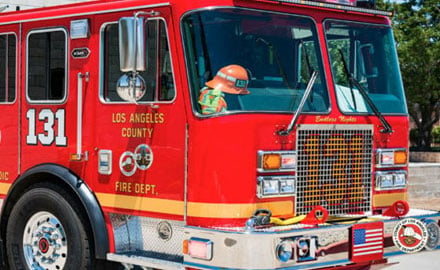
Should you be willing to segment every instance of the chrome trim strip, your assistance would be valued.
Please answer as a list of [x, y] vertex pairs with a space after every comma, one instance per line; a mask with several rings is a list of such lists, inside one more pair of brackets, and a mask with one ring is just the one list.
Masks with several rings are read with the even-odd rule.
[[[20, 20], [12, 21], [4, 23], [0, 23], [0, 27], [2, 25], [7, 25], [17, 23], [23, 23], [39, 21], [48, 20], [59, 19], [63, 19], [72, 17], [76, 17], [102, 14], [116, 12], [120, 12], [133, 10], [146, 8], [170, 6], [170, 2], [165, 2], [159, 4], [149, 5], [137, 6], [129, 7], [125, 8], [113, 9], [98, 11], [94, 11], [79, 13], [70, 14], [55, 16], [44, 17], [25, 20]], [[85, 5], [89, 5], [86, 2]], [[63, 6], [59, 8], [63, 9]]]
[[77, 149], [76, 158], [80, 160], [82, 153], [82, 105], [83, 101], [82, 101], [83, 81], [83, 75], [80, 71], [77, 75], [77, 92], [78, 90], [77, 97]]
[[365, 8], [340, 4], [328, 3], [322, 2], [318, 2], [299, 0], [280, 0], [274, 1], [272, 0], [272, 2], [277, 2], [277, 3], [281, 2], [293, 4], [303, 5], [315, 7], [328, 8], [343, 11], [349, 11], [365, 13], [375, 15], [389, 16], [393, 16], [393, 14], [394, 13], [385, 11]]
[[186, 123], [185, 130], [185, 161], [184, 167], [185, 165], [184, 172], [184, 225], [187, 225], [188, 199], [188, 159], [189, 137], [189, 127], [188, 123]]
[[[350, 260], [346, 259], [341, 259], [343, 260], [338, 260], [320, 263], [318, 263], [311, 265], [297, 265], [289, 267], [276, 268], [278, 269], [276, 270], [287, 270], [308, 269], [316, 269], [316, 267], [334, 266], [353, 263]], [[218, 270], [231, 269], [231, 270], [236, 268], [228, 268], [215, 266], [211, 266], [197, 263], [189, 262], [184, 262], [183, 264], [187, 266], [200, 268], [201, 269], [213, 269]], [[273, 270], [273, 268], [268, 268], [270, 269], [257, 269], [260, 270]]]
[[[185, 239], [190, 239], [194, 237], [207, 239], [213, 242], [213, 258], [208, 262], [184, 254], [184, 264], [204, 264], [203, 266], [208, 268], [237, 269], [297, 269], [298, 265], [304, 269], [315, 269], [320, 265], [335, 265], [335, 261], [344, 260], [344, 263], [349, 263], [349, 250], [337, 248], [348, 243], [350, 235], [349, 230], [352, 225], [345, 225], [343, 226], [324, 226], [324, 229], [317, 230], [309, 227], [305, 230], [276, 231], [282, 230], [284, 226], [273, 226], [271, 232], [247, 232], [231, 234], [224, 231], [207, 231], [200, 228], [195, 228], [185, 227]], [[296, 256], [285, 262], [279, 261], [276, 257], [276, 249], [279, 243], [286, 241], [295, 241], [310, 238], [316, 239], [319, 244], [319, 249], [316, 254], [316, 260], [299, 262], [300, 258]], [[239, 252], [243, 250], [249, 250], [250, 247], [255, 247], [253, 252]], [[294, 254], [298, 251], [296, 244]]]
[[124, 254], [108, 253], [107, 256], [107, 260], [121, 263], [127, 269], [132, 269], [131, 267], [135, 265], [140, 266], [144, 269], [153, 269], [174, 270], [185, 270], [183, 264], [162, 259], [156, 258], [143, 257], [138, 255], [129, 255]]
[[[298, 225], [280, 226], [274, 226], [250, 232], [245, 230], [228, 231], [229, 228], [203, 228], [191, 226], [185, 226], [185, 240], [194, 237], [208, 239], [214, 243], [213, 258], [208, 262], [184, 255], [184, 264], [188, 266], [195, 266], [202, 269], [281, 269], [285, 270], [296, 269], [314, 269], [326, 266], [341, 266], [354, 263], [350, 260], [350, 241], [351, 235], [350, 231], [354, 223], [352, 224], [338, 224], [315, 227], [306, 227]], [[301, 238], [318, 237], [319, 249], [318, 247], [316, 260], [299, 262], [297, 256], [285, 263], [278, 261], [275, 255], [275, 249], [278, 243], [284, 240], [294, 240]], [[402, 254], [398, 247], [390, 240], [396, 225], [403, 218], [412, 217], [421, 220], [428, 217], [437, 223], [440, 218], [440, 212], [416, 209], [412, 209], [406, 216], [399, 218], [370, 215], [366, 218], [372, 218], [371, 223], [383, 221], [384, 239], [384, 258]], [[255, 252], [245, 253], [239, 252], [240, 250], [249, 249], [249, 247], [258, 247]], [[440, 244], [435, 248], [440, 250]], [[291, 228], [283, 231], [286, 227]]]

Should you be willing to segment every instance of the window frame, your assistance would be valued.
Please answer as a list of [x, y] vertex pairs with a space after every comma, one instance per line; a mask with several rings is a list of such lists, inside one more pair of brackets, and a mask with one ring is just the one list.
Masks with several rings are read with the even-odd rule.
[[232, 9], [237, 9], [249, 11], [264, 12], [281, 15], [309, 19], [312, 23], [313, 29], [317, 35], [317, 45], [319, 45], [319, 50], [320, 54], [319, 59], [322, 65], [324, 82], [327, 93], [328, 107], [326, 111], [316, 112], [301, 112], [302, 115], [330, 115], [333, 110], [333, 105], [331, 96], [330, 85], [327, 72], [326, 73], [325, 59], [326, 55], [323, 50], [322, 42], [319, 30], [322, 23], [318, 24], [317, 20], [314, 16], [303, 14], [269, 10], [258, 8], [252, 8], [236, 6], [220, 6], [222, 7], [208, 8], [201, 8], [192, 10], [185, 13], [181, 16], [179, 24], [181, 35], [180, 37], [182, 42], [184, 59], [186, 74], [186, 80], [188, 84], [188, 88], [190, 93], [191, 107], [193, 115], [200, 119], [214, 118], [232, 115], [251, 114], [283, 114], [283, 115], [295, 113], [297, 111], [237, 111], [218, 114], [203, 115], [198, 109], [197, 98], [194, 97], [195, 93], [193, 88], [189, 65], [189, 55], [185, 41], [184, 19], [194, 13], [213, 10]]
[[[397, 62], [397, 67], [400, 77], [400, 82], [402, 86], [402, 95], [404, 107], [408, 108], [407, 104], [407, 99], [405, 95], [404, 86], [402, 79], [402, 74], [400, 68], [399, 60], [397, 53], [397, 48], [396, 43], [394, 39], [394, 32], [392, 28], [389, 24], [374, 23], [370, 22], [358, 21], [348, 20], [332, 18], [327, 18], [322, 21], [322, 29], [326, 48], [327, 52], [327, 58], [331, 67], [332, 62], [330, 54], [329, 45], [328, 47], [329, 41], [327, 37], [326, 25], [329, 21], [332, 22], [339, 22], [349, 24], [354, 24], [376, 26], [389, 28], [393, 34], [394, 50], [394, 56]], [[336, 106], [341, 114], [341, 115], [354, 116], [370, 116], [374, 115], [374, 111], [368, 112], [350, 112], [341, 110], [338, 98], [336, 92], [336, 82], [334, 78], [334, 74], [332, 68], [330, 68], [330, 76], [331, 74], [333, 85], [332, 83], [333, 91], [335, 96]], [[407, 113], [388, 113], [380, 111], [382, 115], [387, 116], [408, 116], [409, 112], [407, 108]], [[346, 63], [349, 65], [351, 63]]]
[[[102, 104], [112, 104], [119, 105], [123, 104], [125, 105], [129, 104], [140, 105], [167, 104], [171, 104], [175, 102], [177, 98], [177, 91], [175, 74], [173, 62], [173, 55], [171, 51], [170, 40], [167, 22], [165, 18], [161, 17], [152, 18], [145, 21], [145, 25], [149, 21], [163, 21], [166, 35], [167, 39], [167, 43], [169, 51], [173, 82], [174, 82], [174, 95], [173, 99], [165, 101], [159, 100], [158, 94], [158, 84], [157, 85], [155, 91], [155, 100], [151, 101], [139, 101], [135, 103], [131, 102], [123, 101], [112, 101], [106, 100], [104, 95], [105, 89], [105, 56], [105, 28], [109, 25], [118, 24], [118, 21], [108, 21], [102, 24], [100, 28], [100, 35], [99, 40], [100, 44], [99, 75], [99, 99]], [[157, 68], [156, 79], [159, 84], [158, 78], [159, 76], [159, 61], [157, 63]], [[159, 57], [159, 48], [158, 46], [156, 52]], [[159, 35], [156, 43], [159, 44]], [[158, 56], [156, 60], [158, 61]]]
[[[1, 31], [0, 36], [6, 36], [13, 35], [15, 38], [16, 43], [15, 50], [16, 50], [15, 57], [15, 86], [14, 90], [15, 96], [13, 100], [14, 101], [0, 101], [0, 104], [14, 104], [17, 100], [18, 79], [18, 66], [19, 68], [18, 61], [19, 52], [18, 47], [19, 43], [17, 34], [14, 32], [2, 32]], [[9, 88], [4, 90], [7, 91], [8, 94]], [[6, 79], [9, 81], [9, 80], [7, 77]]]
[[[31, 104], [64, 104], [67, 100], [68, 94], [69, 76], [69, 41], [68, 37], [69, 37], [67, 29], [63, 27], [49, 27], [51, 28], [37, 29], [33, 29], [28, 32], [26, 38], [26, 68], [25, 72], [26, 82], [25, 90], [26, 94], [26, 101]], [[63, 32], [65, 37], [65, 68], [64, 97], [59, 100], [32, 100], [29, 96], [29, 39], [32, 34], [45, 33], [54, 32], [58, 31]]]

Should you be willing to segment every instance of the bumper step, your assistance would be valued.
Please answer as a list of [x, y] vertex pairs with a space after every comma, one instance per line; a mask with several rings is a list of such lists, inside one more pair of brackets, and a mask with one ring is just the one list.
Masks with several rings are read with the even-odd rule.
[[151, 269], [178, 270], [186, 269], [183, 265], [183, 258], [179, 256], [176, 256], [144, 251], [136, 251], [132, 252], [116, 253], [111, 253], [107, 254], [107, 260], [120, 263], [127, 269], [131, 269], [135, 266], [139, 266], [144, 269]]

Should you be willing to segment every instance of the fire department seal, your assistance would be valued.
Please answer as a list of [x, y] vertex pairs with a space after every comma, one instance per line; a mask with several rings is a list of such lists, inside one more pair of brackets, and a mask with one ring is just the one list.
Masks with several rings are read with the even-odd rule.
[[119, 162], [119, 166], [122, 174], [123, 174], [126, 176], [132, 176], [136, 171], [137, 167], [135, 161], [134, 155], [132, 152], [126, 151], [121, 156]]
[[151, 149], [148, 145], [144, 144], [140, 144], [135, 150], [134, 155], [136, 163], [136, 167], [140, 169], [141, 170], [146, 170], [151, 167], [153, 160], [153, 153]]
[[396, 246], [402, 251], [406, 253], [414, 253], [419, 251], [425, 247], [427, 243], [428, 239], [428, 231], [426, 225], [421, 221], [417, 219], [413, 218], [406, 218], [397, 223], [393, 230], [393, 241]]

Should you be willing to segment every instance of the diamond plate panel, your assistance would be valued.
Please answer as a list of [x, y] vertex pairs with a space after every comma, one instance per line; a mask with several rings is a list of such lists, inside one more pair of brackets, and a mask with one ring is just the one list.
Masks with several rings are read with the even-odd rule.
[[[148, 251], [157, 254], [164, 254], [181, 256], [183, 251], [182, 249], [182, 245], [184, 238], [184, 222], [166, 220], [135, 216], [131, 216], [116, 214], [110, 214], [110, 218], [113, 228], [115, 243], [115, 248], [117, 253], [132, 251]], [[168, 239], [163, 239], [163, 235], [164, 233], [170, 236]], [[164, 223], [170, 225], [164, 227]], [[163, 228], [171, 228], [171, 230], [165, 229]]]
[[360, 213], [372, 210], [371, 209], [373, 146], [373, 125], [330, 125], [326, 126], [312, 125], [302, 125], [297, 130], [297, 152], [298, 156], [296, 210], [296, 214], [307, 214], [316, 206], [320, 205], [326, 208], [331, 215]]

